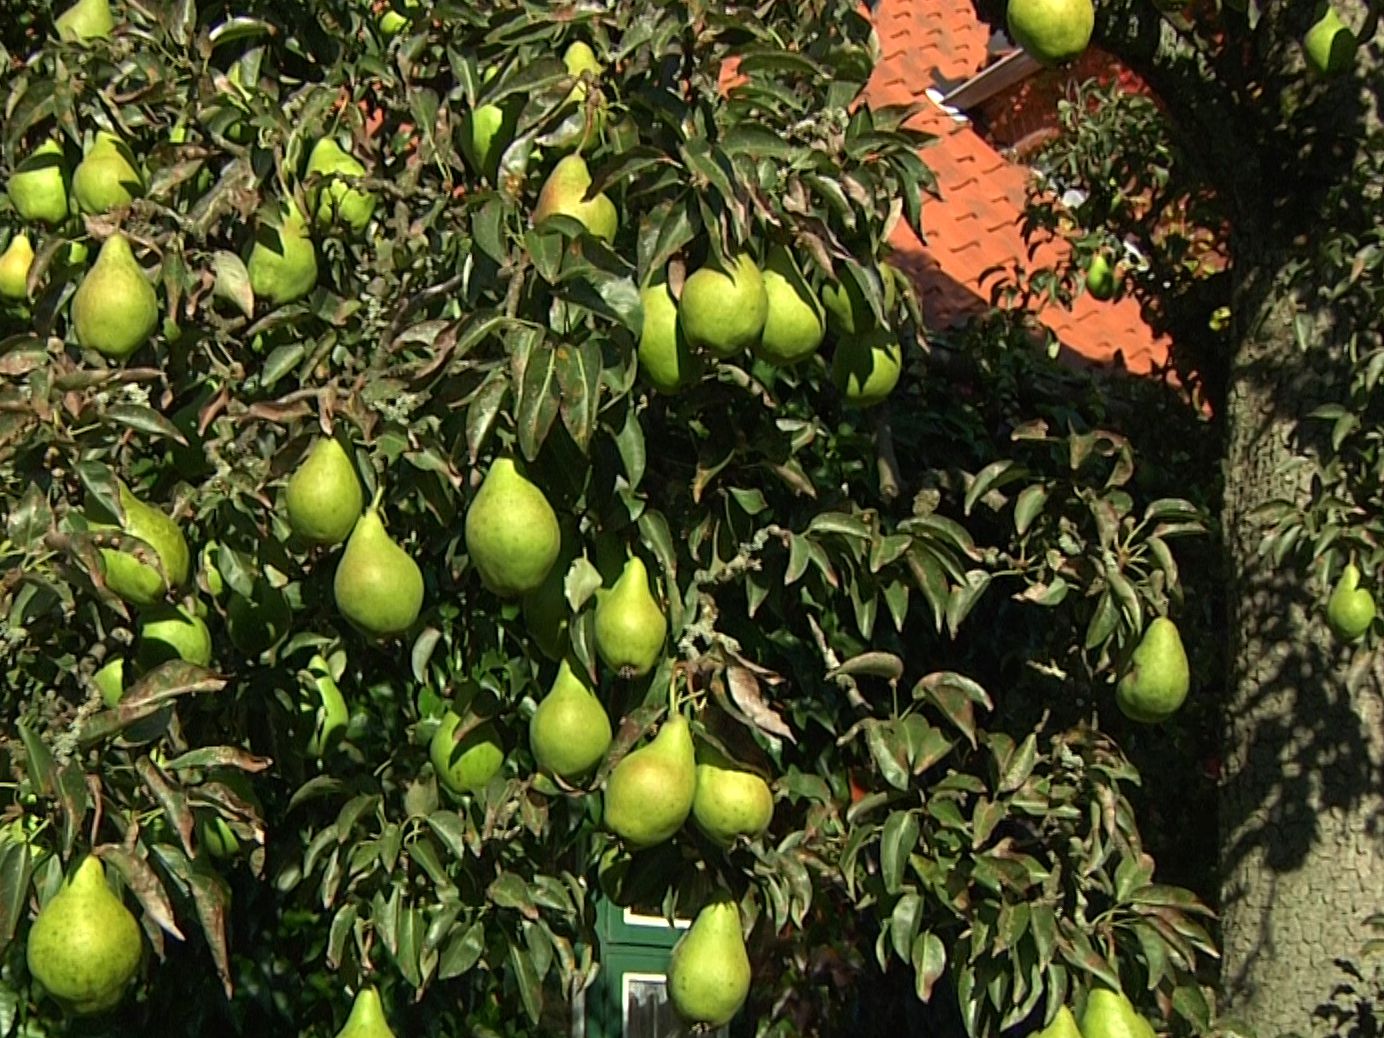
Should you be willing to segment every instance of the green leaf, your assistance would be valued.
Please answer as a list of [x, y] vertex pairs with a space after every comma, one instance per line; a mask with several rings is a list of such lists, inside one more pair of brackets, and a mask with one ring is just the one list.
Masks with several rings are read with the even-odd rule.
[[915, 987], [918, 998], [924, 1002], [929, 1002], [935, 985], [944, 973], [947, 959], [946, 948], [940, 937], [930, 930], [921, 934], [914, 940], [910, 957], [915, 973]]
[[880, 869], [886, 892], [892, 894], [900, 892], [909, 859], [917, 846], [920, 829], [917, 817], [913, 812], [898, 811], [891, 814], [884, 824], [880, 844]]
[[462, 975], [474, 967], [480, 959], [485, 947], [485, 926], [477, 920], [467, 927], [458, 925], [449, 936], [439, 959], [438, 972], [439, 979], [448, 979]]

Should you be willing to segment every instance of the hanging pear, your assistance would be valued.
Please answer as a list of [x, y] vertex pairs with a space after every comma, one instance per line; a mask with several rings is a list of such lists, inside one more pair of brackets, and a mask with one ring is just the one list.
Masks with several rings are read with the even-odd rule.
[[374, 212], [376, 200], [372, 193], [351, 186], [351, 181], [366, 176], [366, 167], [331, 138], [325, 137], [318, 140], [310, 152], [305, 173], [322, 175], [322, 183], [315, 187], [309, 200], [317, 228], [328, 229], [338, 220], [356, 233], [363, 231]]
[[679, 301], [679, 317], [689, 344], [708, 350], [720, 358], [730, 358], [756, 343], [762, 334], [768, 311], [768, 297], [762, 273], [750, 256], [742, 254], [732, 258], [725, 269], [713, 263], [696, 270], [685, 281]]
[[93, 676], [92, 682], [100, 694], [103, 704], [108, 708], [115, 708], [123, 697], [125, 689], [124, 676], [125, 659], [121, 657], [117, 657], [105, 663]]
[[0, 258], [0, 298], [12, 301], [21, 301], [27, 298], [28, 292], [27, 280], [34, 256], [32, 245], [27, 236], [20, 233], [14, 236]]
[[652, 670], [662, 656], [667, 632], [667, 622], [663, 612], [650, 590], [647, 572], [643, 560], [631, 554], [614, 586], [598, 592], [595, 613], [595, 642], [598, 654], [605, 663], [627, 679], [643, 676]]
[[48, 903], [41, 908], [28, 935], [26, 953], [29, 971], [47, 992], [78, 1016], [109, 1011], [119, 1003], [138, 969], [142, 950], [141, 930], [134, 916], [108, 887], [101, 861], [94, 856], [87, 856]]
[[747, 1000], [751, 979], [751, 967], [742, 932], [739, 908], [728, 895], [722, 895], [699, 912], [690, 929], [681, 937], [671, 953], [667, 978], [668, 996], [677, 1013], [688, 1023], [717, 1028], [729, 1024]]
[[1072, 1011], [1065, 1005], [1059, 1007], [1052, 1021], [1044, 1028], [1036, 1034], [1034, 1038], [1083, 1038]]
[[200, 666], [210, 665], [213, 650], [210, 632], [202, 617], [181, 605], [156, 605], [141, 613], [139, 626], [140, 644], [137, 659], [141, 667], [146, 670], [170, 660], [179, 659]]
[[872, 331], [842, 336], [838, 340], [833, 354], [831, 371], [834, 384], [846, 402], [862, 408], [875, 406], [887, 398], [897, 386], [903, 370], [903, 356], [901, 347], [893, 332], [885, 328], [877, 328]]
[[1157, 616], [1148, 626], [1132, 655], [1129, 669], [1117, 686], [1116, 701], [1122, 712], [1135, 721], [1153, 723], [1164, 721], [1179, 709], [1188, 694], [1190, 677], [1188, 662], [1178, 629], [1171, 619]]
[[115, 22], [108, 0], [78, 0], [55, 19], [55, 25], [60, 41], [69, 42], [108, 37], [114, 29]]
[[119, 528], [148, 544], [154, 551], [163, 572], [129, 552], [111, 548], [101, 548], [100, 553], [104, 581], [108, 589], [131, 604], [147, 606], [160, 601], [170, 587], [177, 588], [187, 581], [190, 569], [190, 555], [188, 546], [178, 525], [160, 510], [139, 500], [122, 482], [119, 486], [119, 497], [124, 516]]
[[343, 541], [352, 531], [363, 507], [363, 491], [354, 465], [342, 445], [334, 437], [323, 437], [314, 444], [307, 457], [290, 478], [285, 491], [284, 502], [289, 525], [297, 535], [312, 543], [333, 546]]
[[8, 181], [7, 192], [17, 213], [26, 221], [59, 224], [68, 217], [68, 203], [63, 148], [57, 140], [50, 139], [45, 141], [20, 163]]
[[696, 786], [696, 762], [689, 724], [681, 714], [674, 713], [668, 718], [652, 741], [622, 758], [608, 776], [604, 798], [604, 822], [609, 829], [635, 848], [650, 847], [670, 839], [682, 825], [691, 811]]
[[696, 784], [692, 812], [695, 823], [711, 840], [724, 845], [730, 844], [738, 836], [753, 837], [765, 831], [771, 822], [774, 808], [772, 792], [767, 782], [758, 774], [743, 768], [709, 745], [700, 745], [697, 751]]
[[1080, 1033], [1088, 1038], [1145, 1038], [1146, 1033], [1151, 1033], [1152, 1028], [1137, 1012], [1124, 993], [1101, 987], [1089, 991], [1080, 1022]]
[[604, 707], [582, 675], [573, 671], [565, 658], [561, 663], [555, 680], [530, 720], [529, 731], [530, 747], [540, 768], [567, 779], [581, 778], [594, 769], [604, 757], [612, 739], [612, 729]]
[[637, 354], [640, 371], [655, 389], [665, 394], [675, 394], [700, 377], [702, 365], [691, 349], [678, 318], [678, 304], [672, 295], [664, 275], [660, 274], [656, 279], [642, 289], [640, 294], [643, 311], [643, 316]]
[[143, 192], [143, 181], [124, 142], [114, 134], [98, 131], [90, 148], [74, 171], [72, 178], [73, 194], [81, 211], [92, 214], [101, 214], [126, 205]]
[[1353, 65], [1359, 41], [1333, 5], [1328, 3], [1303, 38], [1302, 45], [1307, 66], [1314, 74], [1324, 77], [1336, 76], [1348, 70]]
[[377, 989], [373, 987], [365, 987], [357, 995], [353, 1003], [352, 1009], [342, 1030], [338, 1032], [336, 1038], [395, 1038], [394, 1032], [388, 1026]]
[[564, 156], [556, 165], [542, 187], [533, 214], [533, 225], [538, 226], [552, 215], [566, 215], [574, 218], [584, 225], [591, 234], [608, 242], [614, 239], [618, 226], [618, 213], [611, 199], [603, 191], [589, 200], [585, 198], [592, 181], [586, 162], [579, 154]]
[[785, 249], [777, 246], [770, 251], [763, 275], [764, 285], [768, 302], [764, 326], [758, 341], [752, 344], [756, 356], [776, 366], [788, 366], [801, 362], [816, 353], [825, 335], [825, 320], [822, 305], [797, 270]]
[[[489, 179], [492, 185], [498, 182], [499, 164], [504, 152], [513, 141], [525, 98], [521, 95], [512, 95], [498, 104], [492, 103], [481, 104], [462, 115], [459, 131], [461, 151], [476, 173]], [[483, 75], [483, 81], [489, 83], [498, 72], [497, 66], [488, 66]]]
[[135, 258], [128, 240], [118, 232], [106, 239], [92, 268], [86, 273], [72, 298], [70, 314], [77, 341], [84, 348], [92, 349], [111, 359], [124, 360], [147, 342], [157, 325], [159, 308], [157, 294]]
[[491, 592], [504, 598], [515, 597], [540, 588], [556, 560], [561, 546], [561, 533], [556, 515], [540, 489], [521, 474], [511, 458], [500, 458], [493, 463], [466, 514], [464, 531], [467, 552], [483, 583]]
[[334, 579], [334, 596], [338, 611], [354, 626], [368, 636], [386, 638], [403, 633], [415, 622], [421, 609], [424, 590], [422, 574], [417, 564], [387, 533], [375, 502], [356, 522], [337, 567]]
[[1334, 634], [1344, 642], [1354, 642], [1363, 637], [1369, 629], [1376, 615], [1376, 604], [1369, 590], [1359, 587], [1361, 573], [1355, 564], [1347, 563], [1327, 603], [1327, 621]]
[[281, 219], [278, 228], [261, 222], [246, 265], [252, 291], [258, 297], [266, 300], [274, 306], [280, 306], [306, 296], [317, 284], [318, 270], [315, 248], [307, 229], [306, 222], [299, 208], [290, 200], [281, 208]]
[[454, 794], [474, 793], [485, 787], [503, 766], [505, 759], [505, 748], [498, 729], [490, 722], [484, 722], [471, 729], [458, 740], [456, 733], [464, 719], [454, 711], [449, 710], [431, 739], [429, 748], [430, 760], [440, 783]]

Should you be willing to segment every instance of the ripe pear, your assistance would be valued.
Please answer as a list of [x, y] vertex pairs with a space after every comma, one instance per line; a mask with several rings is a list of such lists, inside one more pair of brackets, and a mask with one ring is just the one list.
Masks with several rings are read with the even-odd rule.
[[212, 642], [210, 632], [202, 618], [182, 606], [157, 605], [142, 613], [140, 619], [140, 644], [137, 658], [141, 668], [148, 669], [170, 660], [179, 659], [200, 666], [209, 666], [212, 656]]
[[132, 354], [150, 338], [158, 322], [159, 307], [157, 294], [135, 258], [128, 240], [118, 232], [106, 239], [92, 268], [86, 273], [72, 298], [70, 314], [77, 341], [84, 348], [92, 349], [111, 359], [123, 360]]
[[318, 269], [315, 249], [300, 209], [291, 201], [282, 206], [280, 226], [276, 228], [266, 224], [260, 224], [246, 265], [251, 287], [255, 295], [268, 301], [274, 306], [280, 306], [306, 296], [317, 285]]
[[456, 737], [456, 732], [463, 718], [449, 710], [430, 741], [429, 756], [439, 781], [446, 788], [456, 794], [473, 793], [483, 788], [501, 769], [505, 759], [505, 749], [498, 730], [491, 722], [484, 722], [467, 732], [459, 741]]
[[674, 713], [664, 723], [652, 741], [622, 758], [608, 776], [604, 797], [604, 824], [633, 848], [653, 847], [671, 838], [683, 824], [691, 811], [696, 785], [696, 762], [689, 724], [682, 715]]
[[751, 980], [751, 967], [742, 932], [739, 908], [727, 895], [701, 909], [688, 932], [681, 937], [671, 953], [667, 978], [668, 996], [677, 1013], [686, 1023], [716, 1028], [730, 1023], [747, 999]]
[[1093, 298], [1102, 301], [1110, 300], [1115, 294], [1117, 286], [1115, 271], [1108, 258], [1102, 253], [1098, 253], [1090, 260], [1085, 279], [1085, 285], [1088, 292]]
[[0, 258], [0, 299], [15, 301], [21, 301], [27, 298], [28, 292], [27, 280], [34, 256], [32, 245], [26, 234], [20, 233], [14, 236]]
[[1335, 76], [1348, 70], [1354, 62], [1358, 41], [1351, 29], [1343, 22], [1334, 6], [1327, 4], [1317, 20], [1308, 30], [1302, 44], [1307, 65], [1312, 72], [1320, 76]]
[[78, 0], [55, 19], [55, 26], [60, 40], [70, 42], [108, 36], [113, 32], [115, 21], [108, 0]]
[[770, 252], [763, 274], [768, 304], [764, 326], [758, 342], [753, 345], [755, 354], [772, 365], [785, 366], [797, 363], [815, 354], [824, 337], [825, 329], [823, 309], [817, 297], [802, 278], [784, 249], [777, 247]]
[[899, 342], [892, 332], [882, 327], [873, 331], [844, 336], [837, 340], [832, 362], [832, 376], [834, 384], [847, 402], [862, 408], [876, 405], [888, 397], [899, 381], [903, 365], [903, 355]]
[[697, 752], [696, 787], [692, 809], [692, 817], [699, 828], [712, 840], [723, 845], [730, 844], [739, 835], [752, 837], [764, 832], [771, 822], [774, 808], [773, 797], [768, 783], [754, 772], [741, 768], [711, 746], [700, 746]]
[[501, 458], [494, 461], [465, 517], [465, 540], [468, 554], [479, 573], [483, 583], [491, 592], [505, 598], [515, 597], [540, 588], [557, 559], [561, 544], [561, 532], [556, 515], [540, 489], [521, 474], [512, 458]]
[[552, 215], [564, 215], [574, 218], [583, 224], [589, 233], [608, 242], [614, 239], [618, 226], [618, 213], [611, 199], [603, 192], [590, 199], [585, 199], [592, 182], [586, 162], [580, 155], [572, 154], [560, 159], [542, 186], [533, 214], [533, 224], [537, 227]]
[[138, 969], [142, 951], [141, 931], [135, 918], [107, 885], [101, 861], [94, 856], [87, 856], [48, 903], [41, 908], [28, 935], [26, 953], [29, 971], [45, 990], [76, 1015], [101, 1013], [117, 1006]]
[[665, 394], [676, 394], [701, 376], [701, 364], [692, 351], [678, 319], [678, 304], [672, 295], [665, 276], [661, 275], [640, 291], [643, 315], [637, 354], [640, 370], [655, 389]]
[[101, 214], [128, 204], [143, 191], [143, 181], [124, 142], [112, 134], [100, 130], [96, 135], [92, 144], [73, 172], [72, 181], [73, 194], [81, 211], [92, 214]]
[[1065, 1005], [1059, 1007], [1051, 1023], [1036, 1034], [1035, 1038], [1083, 1038], [1072, 1011]]
[[346, 151], [332, 138], [325, 137], [318, 140], [311, 150], [306, 167], [306, 174], [320, 174], [324, 179], [313, 189], [309, 204], [314, 212], [316, 225], [324, 230], [328, 228], [338, 219], [357, 234], [363, 231], [374, 212], [376, 201], [374, 194], [349, 186], [352, 179], [364, 177], [367, 173], [364, 165]]
[[17, 213], [26, 221], [59, 224], [68, 217], [68, 200], [62, 146], [57, 140], [50, 139], [45, 141], [20, 163], [8, 181], [7, 192]]
[[365, 987], [357, 995], [353, 1003], [352, 1009], [342, 1030], [337, 1034], [336, 1038], [395, 1038], [394, 1032], [390, 1029], [386, 1020], [378, 991], [373, 987]]
[[639, 677], [648, 673], [662, 657], [667, 631], [666, 617], [650, 590], [647, 571], [641, 558], [631, 555], [612, 588], [598, 591], [594, 622], [596, 650], [605, 663], [625, 678]]
[[322, 545], [334, 545], [343, 541], [352, 531], [363, 507], [363, 493], [355, 467], [346, 451], [334, 437], [323, 437], [314, 444], [307, 457], [290, 478], [285, 491], [285, 508], [289, 524], [297, 535], [310, 542]]
[[1374, 600], [1369, 590], [1359, 587], [1360, 570], [1351, 562], [1346, 565], [1328, 601], [1327, 608], [1328, 624], [1337, 637], [1346, 642], [1354, 642], [1363, 637], [1373, 622], [1377, 610]]
[[722, 358], [732, 357], [760, 339], [768, 313], [768, 297], [762, 273], [750, 256], [741, 254], [730, 261], [728, 272], [709, 264], [692, 273], [684, 283], [679, 303], [679, 317], [688, 342], [695, 347], [703, 348]]
[[119, 487], [120, 502], [124, 513], [123, 530], [147, 543], [154, 551], [163, 569], [162, 575], [155, 566], [139, 560], [131, 553], [111, 548], [101, 548], [100, 553], [104, 582], [109, 589], [126, 601], [137, 605], [150, 606], [161, 600], [169, 587], [177, 588], [187, 580], [190, 568], [190, 556], [188, 546], [178, 525], [160, 510], [141, 501], [122, 483]]
[[372, 637], [385, 638], [403, 633], [415, 622], [421, 609], [424, 591], [422, 573], [417, 564], [387, 533], [376, 504], [372, 504], [356, 522], [337, 567], [334, 579], [334, 597], [338, 610], [353, 626]]
[[1116, 701], [1122, 712], [1135, 721], [1154, 723], [1166, 720], [1182, 705], [1188, 693], [1190, 678], [1188, 660], [1176, 625], [1170, 618], [1158, 617], [1150, 622], [1132, 655], [1129, 669], [1117, 686]]
[[605, 709], [582, 674], [574, 672], [565, 658], [561, 663], [555, 681], [530, 720], [529, 731], [530, 747], [540, 768], [567, 779], [582, 778], [595, 768], [604, 757], [612, 739], [612, 729]]
[[1088, 45], [1094, 28], [1095, 14], [1092, 0], [1009, 0], [1007, 8], [1007, 23], [1009, 38], [1040, 64], [1052, 66], [1069, 62], [1082, 54]]
[[1124, 993], [1101, 987], [1089, 992], [1080, 1023], [1080, 1033], [1088, 1038], [1144, 1038], [1152, 1030], [1150, 1025], [1140, 1016]]
[[124, 694], [124, 670], [125, 662], [122, 657], [117, 657], [104, 664], [93, 676], [93, 683], [100, 694], [104, 705], [112, 709], [118, 705]]

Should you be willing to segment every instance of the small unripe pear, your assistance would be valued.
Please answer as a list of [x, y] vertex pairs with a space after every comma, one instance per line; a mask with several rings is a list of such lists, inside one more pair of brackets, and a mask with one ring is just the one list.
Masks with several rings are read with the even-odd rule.
[[62, 223], [68, 216], [68, 200], [62, 146], [58, 141], [50, 139], [45, 141], [27, 158], [23, 160], [8, 181], [7, 191], [16, 211], [24, 220], [52, 224]]
[[302, 538], [315, 544], [332, 545], [340, 543], [351, 533], [363, 507], [363, 491], [355, 468], [348, 454], [335, 438], [325, 436], [316, 442], [304, 461], [289, 479], [285, 492], [285, 508], [290, 527]]
[[101, 695], [103, 704], [110, 709], [116, 707], [124, 696], [124, 672], [125, 660], [121, 657], [117, 657], [104, 664], [93, 676], [93, 683]]
[[1359, 40], [1349, 27], [1343, 22], [1334, 6], [1327, 4], [1316, 22], [1310, 27], [1303, 40], [1304, 57], [1310, 70], [1318, 76], [1335, 76], [1347, 71], [1353, 64]]
[[259, 226], [246, 266], [252, 290], [256, 296], [277, 307], [304, 297], [317, 285], [318, 269], [315, 248], [301, 213], [290, 201], [283, 207], [280, 225], [274, 228], [266, 223]]
[[540, 588], [557, 558], [561, 545], [561, 532], [556, 515], [540, 489], [521, 474], [511, 458], [500, 458], [493, 463], [466, 514], [465, 539], [468, 554], [486, 587], [493, 593], [506, 598], [518, 596]]
[[604, 797], [604, 825], [634, 848], [650, 847], [670, 839], [682, 825], [691, 811], [696, 785], [696, 762], [689, 724], [682, 715], [674, 713], [665, 722], [653, 740], [646, 745], [629, 753], [618, 762], [608, 777]]
[[1129, 669], [1117, 686], [1116, 695], [1117, 705], [1132, 720], [1155, 724], [1167, 719], [1180, 708], [1189, 691], [1190, 675], [1188, 662], [1177, 627], [1171, 619], [1157, 616], [1148, 626], [1132, 655]]
[[641, 677], [652, 670], [663, 654], [667, 632], [667, 619], [650, 590], [647, 571], [641, 558], [632, 555], [627, 561], [621, 575], [610, 589], [598, 591], [595, 613], [595, 644], [601, 659], [625, 678]]
[[128, 204], [143, 191], [143, 180], [135, 166], [126, 146], [118, 137], [103, 131], [97, 133], [91, 146], [74, 171], [72, 179], [73, 194], [81, 210], [86, 213], [100, 214]]
[[70, 312], [76, 339], [83, 348], [92, 349], [112, 359], [124, 360], [148, 341], [158, 322], [159, 307], [157, 294], [134, 257], [128, 240], [119, 232], [106, 239], [92, 268], [87, 272], [72, 299]]
[[357, 521], [346, 545], [334, 577], [334, 597], [338, 610], [354, 626], [371, 637], [384, 638], [404, 633], [415, 622], [421, 609], [424, 591], [422, 574], [417, 564], [387, 533], [376, 505], [372, 505]]
[[28, 294], [27, 280], [34, 256], [33, 248], [27, 236], [21, 233], [14, 236], [0, 258], [0, 299], [19, 301], [26, 299]]
[[338, 1033], [337, 1038], [396, 1038], [385, 1018], [380, 996], [374, 987], [366, 987], [359, 992], [354, 1000], [351, 1012], [342, 1030]]
[[1327, 610], [1328, 624], [1337, 637], [1348, 643], [1361, 639], [1369, 629], [1375, 617], [1376, 606], [1370, 591], [1358, 586], [1361, 575], [1359, 569], [1351, 563], [1346, 565], [1328, 601]]
[[95, 38], [108, 37], [114, 29], [115, 22], [108, 0], [78, 0], [55, 19], [55, 25], [60, 41], [69, 42]]
[[726, 895], [701, 909], [687, 933], [680, 938], [671, 955], [667, 983], [668, 997], [678, 1014], [686, 1022], [716, 1028], [730, 1023], [748, 998], [751, 978], [751, 967], [742, 932], [738, 906]]
[[573, 671], [564, 658], [551, 688], [531, 718], [529, 728], [530, 748], [539, 767], [569, 780], [588, 774], [603, 759], [612, 739], [612, 729], [605, 709], [583, 676]]

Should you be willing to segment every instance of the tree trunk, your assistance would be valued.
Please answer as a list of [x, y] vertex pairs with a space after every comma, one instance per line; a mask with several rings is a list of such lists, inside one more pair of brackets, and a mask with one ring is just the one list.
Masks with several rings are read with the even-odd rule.
[[[1244, 333], [1232, 369], [1227, 407], [1224, 531], [1230, 572], [1225, 757], [1220, 806], [1224, 1014], [1249, 1022], [1261, 1038], [1293, 1033], [1304, 1036], [1374, 1033], [1357, 1029], [1355, 998], [1339, 1000], [1333, 989], [1350, 979], [1339, 963], [1360, 960], [1367, 916], [1384, 909], [1384, 716], [1381, 665], [1369, 643], [1343, 647], [1324, 626], [1324, 593], [1308, 586], [1303, 567], [1258, 555], [1265, 528], [1251, 515], [1256, 506], [1279, 497], [1303, 505], [1311, 471], [1285, 474], [1283, 462], [1312, 454], [1294, 426], [1346, 376], [1344, 350], [1328, 345], [1327, 314], [1318, 312], [1313, 346], [1299, 349], [1293, 327], [1303, 301], [1286, 288], [1287, 252], [1270, 253], [1261, 242], [1236, 253], [1245, 277], [1236, 307]], [[1362, 992], [1367, 1006], [1375, 992]]]

